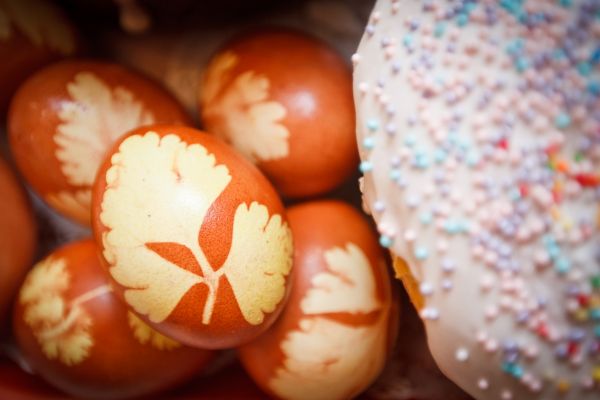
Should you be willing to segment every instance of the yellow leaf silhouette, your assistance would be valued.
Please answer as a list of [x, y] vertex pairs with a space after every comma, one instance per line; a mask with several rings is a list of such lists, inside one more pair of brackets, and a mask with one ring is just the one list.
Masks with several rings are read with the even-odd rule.
[[267, 208], [254, 201], [248, 208], [244, 203], [238, 206], [235, 215], [232, 243], [229, 255], [221, 270], [225, 273], [231, 285], [244, 318], [251, 324], [257, 325], [263, 322], [264, 313], [272, 313], [285, 294], [286, 278], [292, 267], [292, 257], [293, 248], [291, 232], [278, 214], [270, 218]]
[[72, 54], [75, 50], [75, 41], [71, 31], [61, 21], [52, 5], [45, 1], [35, 0], [2, 0], [0, 3], [0, 39], [8, 39], [11, 34], [11, 23], [24, 35], [33, 43], [38, 46], [46, 45], [48, 47], [63, 54]]
[[131, 92], [121, 87], [112, 89], [94, 74], [89, 72], [80, 72], [75, 76], [74, 80], [67, 85], [67, 90], [73, 101], [63, 103], [58, 116], [62, 122], [58, 127], [54, 139], [58, 147], [56, 155], [61, 164], [61, 170], [71, 185], [89, 186], [93, 184], [97, 170], [103, 159], [106, 151], [123, 134], [142, 125], [152, 124], [155, 120], [153, 114], [145, 109], [142, 103], [136, 99]]
[[204, 85], [202, 89], [202, 101], [205, 103], [209, 103], [216, 100], [222, 88], [222, 82], [228, 80], [231, 75], [232, 69], [238, 62], [238, 58], [233, 52], [224, 52], [217, 55], [207, 68], [207, 71], [203, 81]]
[[148, 344], [159, 350], [172, 350], [181, 347], [180, 343], [159, 333], [146, 324], [133, 313], [129, 312], [128, 315], [128, 322], [133, 332], [135, 338], [143, 345]]
[[211, 127], [213, 132], [233, 144], [235, 148], [252, 161], [264, 161], [286, 157], [289, 153], [289, 130], [281, 123], [286, 114], [286, 108], [278, 102], [268, 100], [270, 83], [268, 78], [253, 71], [245, 71], [234, 78], [232, 82], [228, 83], [232, 68], [238, 64], [238, 57], [232, 52], [226, 52], [216, 57], [207, 68], [208, 72], [204, 79], [203, 98], [203, 118], [214, 122]]
[[382, 307], [376, 295], [376, 287], [373, 274], [368, 260], [361, 249], [353, 243], [348, 243], [345, 248], [335, 247], [325, 252], [324, 257], [329, 271], [317, 274], [312, 278], [312, 285], [301, 303], [301, 308], [306, 315], [342, 312], [353, 313], [369, 313]]
[[66, 268], [65, 260], [49, 257], [37, 264], [28, 276], [22, 287], [19, 297], [20, 303], [24, 305], [23, 320], [31, 329], [41, 347], [43, 353], [51, 360], [57, 359], [68, 366], [72, 366], [81, 363], [88, 357], [94, 341], [90, 333], [93, 321], [82, 306], [86, 302], [110, 292], [110, 287], [106, 285], [94, 289], [68, 302], [64, 298], [64, 293], [69, 287], [71, 278]]
[[[168, 317], [182, 298], [194, 285], [205, 284], [209, 291], [202, 313], [202, 323], [210, 324], [221, 277], [227, 274], [244, 315], [250, 324], [262, 318], [260, 310], [271, 311], [283, 296], [285, 283], [280, 278], [266, 275], [280, 267], [285, 275], [290, 268], [286, 263], [268, 264], [281, 261], [281, 253], [291, 255], [288, 225], [282, 225], [280, 215], [273, 216], [270, 223], [266, 207], [254, 202], [249, 208], [242, 204], [238, 207], [235, 217], [231, 250], [225, 265], [217, 271], [211, 266], [198, 241], [200, 229], [209, 208], [231, 181], [227, 166], [216, 164], [215, 157], [199, 144], [188, 145], [175, 135], [167, 135], [161, 138], [154, 131], [142, 135], [135, 135], [125, 139], [112, 159], [112, 165], [106, 173], [107, 189], [102, 200], [101, 222], [110, 230], [103, 236], [104, 256], [111, 265], [110, 272], [114, 279], [125, 288], [125, 298], [138, 314], [147, 315], [151, 322], [160, 323]], [[147, 244], [174, 244], [186, 246], [193, 255], [201, 269], [201, 275], [174, 264], [149, 248]], [[245, 292], [254, 290], [244, 279], [263, 289], [264, 294], [251, 300]], [[266, 290], [264, 280], [284, 287]], [[186, 210], [181, 212], [171, 212], [175, 209]], [[250, 269], [259, 269], [256, 274]], [[279, 238], [287, 239], [278, 243]]]
[[[350, 398], [354, 396], [379, 373], [385, 361], [388, 307], [384, 310], [384, 305], [377, 299], [375, 281], [367, 258], [358, 246], [350, 243], [344, 248], [333, 248], [325, 253], [325, 258], [329, 271], [315, 275], [311, 282], [312, 288], [307, 291], [301, 303], [301, 308], [305, 316], [300, 321], [300, 328], [289, 333], [280, 346], [286, 358], [282, 367], [278, 369], [270, 383], [271, 388], [279, 397], [287, 399], [325, 399], [330, 400]], [[381, 310], [376, 322], [370, 325], [353, 326], [325, 317], [329, 313], [368, 313]]]

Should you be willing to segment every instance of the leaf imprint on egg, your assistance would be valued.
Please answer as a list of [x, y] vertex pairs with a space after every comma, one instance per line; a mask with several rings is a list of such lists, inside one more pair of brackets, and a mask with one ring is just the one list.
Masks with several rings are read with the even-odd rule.
[[155, 123], [155, 118], [131, 92], [122, 87], [112, 89], [93, 73], [89, 72], [79, 72], [67, 86], [67, 90], [72, 101], [63, 102], [59, 115], [61, 122], [54, 137], [57, 146], [56, 157], [60, 161], [62, 171], [70, 184], [76, 186], [92, 186], [97, 170], [103, 159], [107, 149], [111, 147], [120, 136], [129, 131], [140, 126]]
[[91, 187], [106, 151], [125, 133], [142, 125], [155, 123], [155, 118], [131, 92], [120, 86], [112, 89], [92, 72], [79, 72], [67, 86], [67, 90], [72, 101], [64, 101], [58, 114], [61, 121], [53, 138], [57, 146], [56, 157], [60, 164], [61, 170], [70, 185], [81, 187], [76, 190], [65, 190], [47, 195], [47, 202], [62, 212], [75, 217], [79, 222], [88, 223], [91, 204]]
[[[207, 299], [201, 312], [202, 324], [210, 324], [222, 277], [228, 280], [244, 318], [249, 324], [256, 325], [262, 323], [265, 313], [273, 312], [285, 294], [285, 278], [291, 270], [292, 239], [289, 228], [278, 213], [270, 217], [267, 207], [257, 202], [239, 204], [235, 212], [230, 250], [224, 264], [217, 269], [211, 265], [199, 243], [199, 233], [208, 210], [232, 180], [226, 165], [217, 165], [215, 156], [199, 143], [189, 145], [173, 134], [161, 137], [153, 131], [142, 135], [134, 135], [125, 139], [112, 159], [113, 164], [106, 173], [107, 188], [102, 199], [100, 220], [108, 230], [102, 237], [105, 258], [109, 263], [111, 276], [125, 288], [124, 297], [138, 314], [147, 316], [152, 323], [159, 323], [167, 319], [188, 291], [196, 285], [205, 285], [208, 289]], [[187, 248], [193, 257], [194, 269], [158, 250], [170, 247]], [[181, 213], [164, 206], [187, 197], [179, 194], [199, 192], [203, 193], [197, 200], [180, 205]]]
[[71, 283], [71, 277], [66, 267], [65, 259], [49, 257], [38, 264], [29, 274], [20, 293], [19, 300], [24, 307], [23, 319], [32, 331], [46, 357], [51, 360], [57, 359], [68, 366], [74, 366], [84, 361], [89, 356], [94, 340], [90, 332], [94, 321], [82, 306], [87, 302], [105, 294], [110, 293], [111, 289], [109, 285], [102, 285], [79, 296], [70, 301], [66, 301], [64, 296]]
[[173, 350], [182, 346], [180, 343], [161, 334], [149, 326], [133, 313], [128, 312], [128, 322], [131, 329], [136, 340], [143, 345], [149, 344], [153, 347], [159, 350]]
[[273, 160], [286, 157], [289, 153], [289, 130], [281, 123], [286, 115], [286, 108], [280, 103], [269, 99], [270, 80], [264, 75], [252, 71], [245, 71], [232, 78], [232, 70], [239, 62], [238, 56], [232, 52], [228, 51], [218, 55], [208, 66], [203, 81], [203, 89], [201, 94], [203, 119], [211, 128], [212, 132], [229, 142], [239, 151], [253, 162]]
[[[351, 398], [380, 372], [386, 356], [387, 326], [389, 309], [378, 299], [375, 278], [368, 259], [360, 248], [351, 242], [344, 247], [334, 247], [325, 252], [324, 256], [328, 271], [317, 274], [312, 278], [311, 284], [300, 304], [304, 317], [300, 319], [299, 329], [289, 332], [281, 344], [281, 349], [285, 357], [282, 367], [278, 368], [269, 384], [270, 388], [282, 398], [295, 399], [318, 399]], [[333, 313], [367, 314], [379, 311], [378, 317], [373, 323], [357, 325], [345, 324], [326, 316]]]

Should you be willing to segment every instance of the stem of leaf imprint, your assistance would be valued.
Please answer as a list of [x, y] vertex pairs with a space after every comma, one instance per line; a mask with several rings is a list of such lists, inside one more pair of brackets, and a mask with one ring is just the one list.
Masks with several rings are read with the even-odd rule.
[[102, 285], [77, 297], [71, 302], [67, 316], [58, 324], [39, 333], [39, 340], [49, 340], [62, 335], [68, 331], [77, 320], [81, 314], [81, 305], [98, 297], [113, 291], [110, 285]]
[[206, 325], [209, 324], [213, 313], [220, 280], [225, 271], [221, 269], [218, 271], [214, 271], [206, 256], [198, 243], [194, 243], [194, 245], [188, 247], [196, 259], [201, 269], [204, 276], [202, 280], [206, 283], [209, 291], [206, 302], [204, 306], [202, 317], [202, 323]]

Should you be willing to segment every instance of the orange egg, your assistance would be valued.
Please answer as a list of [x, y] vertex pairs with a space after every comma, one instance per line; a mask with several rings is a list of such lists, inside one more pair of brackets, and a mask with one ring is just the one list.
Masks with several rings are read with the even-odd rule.
[[277, 398], [288, 399], [346, 399], [354, 397], [369, 386], [382, 370], [391, 346], [395, 339], [398, 314], [397, 301], [392, 298], [390, 281], [385, 260], [374, 233], [362, 215], [347, 204], [336, 201], [315, 201], [291, 207], [288, 211], [288, 217], [294, 237], [295, 252], [292, 278], [294, 282], [289, 300], [280, 317], [268, 331], [257, 339], [239, 349], [242, 364], [261, 388]]
[[229, 142], [262, 170], [285, 197], [301, 197], [321, 194], [338, 186], [356, 169], [358, 162], [355, 134], [355, 120], [350, 69], [339, 55], [325, 43], [301, 33], [287, 30], [260, 30], [237, 37], [228, 43], [213, 57], [205, 71], [200, 92], [200, 111], [205, 129]]
[[191, 128], [157, 125], [136, 130], [120, 141], [101, 168], [94, 189], [93, 226], [111, 276], [128, 306], [158, 330], [186, 344], [206, 348], [223, 348], [239, 345], [262, 333], [274, 320], [283, 306], [288, 286], [288, 276], [292, 265], [293, 247], [291, 235], [280, 199], [265, 177], [256, 168], [219, 139]]
[[174, 385], [200, 372], [212, 357], [213, 353], [206, 350], [186, 348], [179, 343], [158, 333], [129, 311], [116, 296], [101, 266], [97, 247], [93, 240], [89, 239], [67, 245], [57, 250], [38, 263], [28, 275], [18, 295], [13, 321], [16, 340], [25, 358], [36, 372], [50, 384], [73, 396], [87, 398], [125, 398], [151, 394]]
[[0, 66], [0, 113], [3, 114], [13, 93], [21, 82], [37, 69], [59, 58], [72, 55], [77, 51], [79, 44], [74, 29], [62, 12], [48, 0], [2, 0], [0, 4], [0, 58], [2, 62]]
[[190, 124], [188, 117], [173, 97], [157, 84], [135, 73], [115, 64], [89, 61], [65, 61], [50, 66], [32, 76], [20, 87], [11, 104], [8, 123], [10, 146], [17, 164], [26, 179], [48, 204], [65, 215], [83, 224], [90, 224], [91, 189], [97, 170], [106, 152], [121, 135], [142, 125], [157, 123]]
[[68, 397], [49, 386], [37, 377], [22, 370], [15, 364], [7, 360], [0, 357], [0, 399], [13, 400], [66, 400]]
[[37, 241], [37, 232], [35, 219], [26, 194], [20, 185], [16, 177], [6, 163], [0, 158], [0, 192], [2, 199], [2, 207], [0, 207], [0, 327], [6, 319], [8, 311], [21, 282], [33, 262], [35, 254]]

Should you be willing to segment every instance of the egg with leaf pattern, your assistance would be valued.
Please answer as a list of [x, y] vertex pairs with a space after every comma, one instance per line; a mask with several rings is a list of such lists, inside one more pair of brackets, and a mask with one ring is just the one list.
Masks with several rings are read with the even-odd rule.
[[34, 371], [50, 384], [75, 397], [113, 399], [128, 398], [149, 395], [168, 388], [200, 373], [214, 355], [212, 351], [188, 348], [176, 341], [158, 333], [129, 311], [116, 296], [102, 268], [96, 244], [92, 239], [86, 239], [61, 247], [36, 264], [27, 276], [17, 297], [13, 319], [15, 337], [23, 355]]
[[350, 68], [340, 56], [326, 43], [298, 31], [279, 29], [262, 29], [241, 34], [224, 45], [211, 59], [204, 72], [199, 93], [200, 112], [205, 129], [230, 143], [263, 171], [282, 195], [293, 198], [319, 195], [341, 184], [359, 166], [355, 135], [355, 121]]
[[375, 235], [365, 218], [350, 206], [339, 201], [321, 200], [296, 205], [288, 209], [288, 217], [294, 237], [295, 250], [293, 276], [294, 283], [289, 300], [280, 317], [267, 332], [239, 349], [242, 364], [261, 388], [278, 399], [325, 399], [329, 400], [353, 398], [368, 387], [380, 373], [395, 340], [398, 320], [398, 301], [393, 297], [386, 262]]
[[285, 301], [292, 264], [293, 245], [283, 206], [276, 192], [260, 171], [221, 140], [194, 129], [179, 126], [157, 125], [136, 129], [119, 141], [100, 169], [94, 189], [93, 204], [93, 228], [108, 270], [117, 290], [131, 309], [158, 330], [188, 345], [206, 348], [225, 348], [242, 344], [264, 331], [278, 315]]
[[178, 102], [158, 84], [136, 73], [116, 64], [93, 61], [71, 60], [54, 64], [33, 75], [20, 87], [12, 101], [8, 118], [8, 127], [11, 151], [21, 172], [30, 184], [50, 206], [67, 216], [85, 225], [90, 224], [91, 189], [97, 170], [106, 152], [120, 136], [137, 127], [154, 123], [191, 124], [189, 119]]

